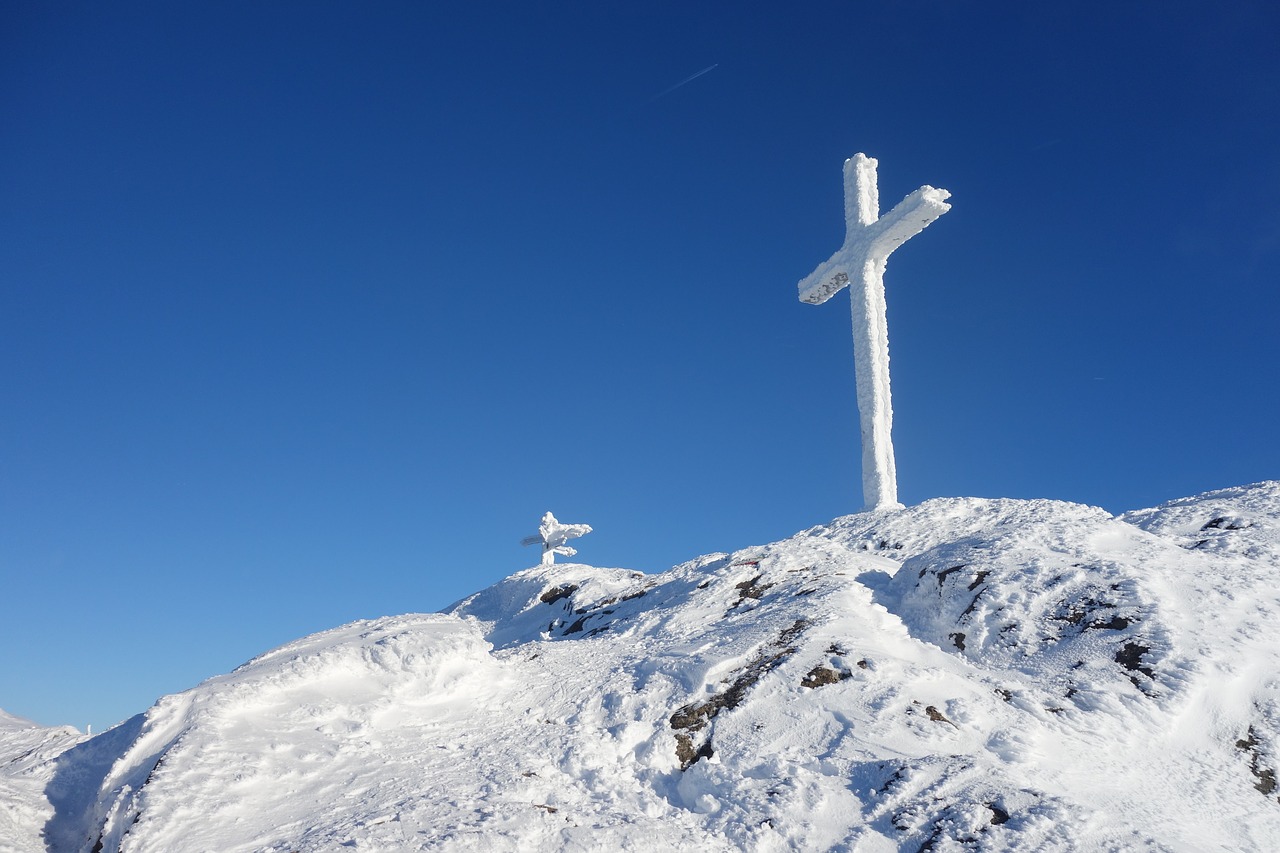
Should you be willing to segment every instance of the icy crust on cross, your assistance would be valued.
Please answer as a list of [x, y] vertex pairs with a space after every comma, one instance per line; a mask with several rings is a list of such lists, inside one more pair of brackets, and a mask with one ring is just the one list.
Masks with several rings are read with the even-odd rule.
[[877, 265], [881, 277], [889, 254], [951, 208], [946, 201], [950, 196], [949, 191], [925, 185], [909, 195], [883, 217], [879, 216], [877, 160], [859, 152], [844, 163], [846, 237], [842, 248], [798, 284], [800, 301], [820, 305], [866, 271], [869, 265]]
[[948, 191], [925, 185], [909, 195], [884, 216], [880, 217], [876, 160], [860, 153], [844, 162], [846, 238], [840, 249], [797, 285], [801, 302], [820, 305], [846, 286], [850, 286], [858, 405], [860, 421], [864, 501], [867, 509], [898, 508], [896, 467], [891, 438], [892, 418], [886, 309], [883, 277], [889, 254], [950, 209]]
[[572, 556], [578, 552], [566, 544], [568, 540], [580, 537], [592, 531], [592, 526], [585, 524], [567, 524], [559, 522], [549, 510], [541, 520], [538, 537], [530, 537], [526, 544], [542, 543], [543, 547], [541, 563], [545, 565], [553, 565], [555, 555]]

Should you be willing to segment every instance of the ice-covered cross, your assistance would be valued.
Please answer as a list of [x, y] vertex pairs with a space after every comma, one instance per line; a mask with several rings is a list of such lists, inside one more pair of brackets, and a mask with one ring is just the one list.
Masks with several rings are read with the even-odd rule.
[[898, 507], [896, 469], [891, 438], [892, 417], [886, 311], [883, 276], [889, 254], [950, 209], [948, 191], [924, 186], [912, 193], [881, 218], [879, 211], [876, 160], [859, 153], [844, 163], [846, 237], [843, 246], [829, 259], [798, 284], [800, 301], [820, 305], [848, 284], [851, 294], [857, 397], [861, 429], [863, 490], [866, 509]]
[[541, 521], [538, 535], [527, 537], [521, 541], [523, 545], [543, 544], [541, 564], [545, 566], [554, 564], [554, 555], [572, 556], [577, 553], [575, 549], [564, 544], [570, 539], [579, 537], [592, 532], [591, 526], [584, 524], [564, 524], [559, 522], [551, 512], [546, 512]]

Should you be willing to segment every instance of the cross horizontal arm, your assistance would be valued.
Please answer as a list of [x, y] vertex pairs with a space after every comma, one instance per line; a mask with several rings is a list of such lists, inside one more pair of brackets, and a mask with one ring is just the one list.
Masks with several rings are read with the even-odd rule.
[[950, 209], [945, 200], [951, 196], [947, 190], [934, 188], [926, 185], [912, 193], [882, 217], [864, 226], [850, 219], [845, 244], [829, 259], [798, 284], [800, 301], [812, 304], [822, 304], [843, 288], [868, 260], [884, 261], [894, 250]]
[[872, 234], [868, 254], [881, 261], [909, 239], [917, 234], [951, 208], [945, 200], [951, 196], [947, 190], [934, 188], [926, 185], [913, 192], [866, 230]]
[[840, 251], [827, 261], [818, 266], [816, 270], [798, 284], [800, 301], [812, 304], [821, 304], [829, 299], [849, 282], [845, 253]]

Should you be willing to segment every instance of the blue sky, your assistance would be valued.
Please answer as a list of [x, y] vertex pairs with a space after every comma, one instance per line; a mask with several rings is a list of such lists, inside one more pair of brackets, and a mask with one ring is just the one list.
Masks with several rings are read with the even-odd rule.
[[1215, 488], [1280, 477], [1277, 308], [1280, 253], [1280, 13], [1272, 3], [643, 3], [21, 3], [0, 4], [0, 144], [0, 708], [45, 723], [106, 726], [285, 641], [359, 618], [438, 609], [537, 560], [518, 544], [546, 510], [597, 530], [577, 543], [583, 562], [658, 571], [701, 554], [767, 542], [862, 508], [847, 296], [816, 308], [796, 301], [796, 283], [842, 243], [841, 162], [859, 150], [879, 159], [883, 208], [925, 183], [951, 190], [953, 210], [893, 256], [886, 274], [900, 499], [958, 495], [1062, 498], [1124, 511]]

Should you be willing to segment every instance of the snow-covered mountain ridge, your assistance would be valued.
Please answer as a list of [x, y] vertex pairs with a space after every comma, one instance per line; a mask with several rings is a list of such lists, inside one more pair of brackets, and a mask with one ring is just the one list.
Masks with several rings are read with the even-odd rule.
[[702, 557], [658, 575], [566, 563], [520, 572], [440, 613], [361, 621], [296, 641], [178, 695], [93, 739], [0, 717], [0, 849], [65, 851], [578, 850], [1267, 850], [1280, 848], [1280, 481], [1214, 492], [1115, 517], [1099, 509], [1053, 501], [938, 499], [908, 509], [848, 516], [769, 545]]

